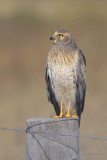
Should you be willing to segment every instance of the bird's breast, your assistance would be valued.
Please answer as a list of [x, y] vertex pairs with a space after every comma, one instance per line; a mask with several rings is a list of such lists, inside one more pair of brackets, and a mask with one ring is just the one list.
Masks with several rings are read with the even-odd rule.
[[77, 53], [72, 53], [74, 54], [68, 53], [64, 53], [60, 54], [50, 54], [48, 58], [48, 64], [49, 72], [51, 73], [49, 73], [52, 79], [54, 87], [56, 85], [60, 85], [65, 87], [70, 85], [70, 87], [72, 83], [70, 83], [75, 81], [75, 80], [76, 62], [77, 64], [78, 57]]
[[56, 97], [59, 103], [61, 100], [65, 105], [70, 102], [73, 106], [75, 103], [75, 80], [76, 64], [78, 60], [78, 56], [77, 53], [72, 53], [74, 54], [68, 53], [62, 53], [61, 51], [61, 54], [50, 54], [48, 57], [48, 70], [51, 81], [52, 87]]

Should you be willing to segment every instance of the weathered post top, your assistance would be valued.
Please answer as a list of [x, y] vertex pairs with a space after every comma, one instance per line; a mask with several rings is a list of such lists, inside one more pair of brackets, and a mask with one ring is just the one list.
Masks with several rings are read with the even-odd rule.
[[27, 141], [26, 148], [27, 160], [78, 160], [80, 159], [79, 146], [79, 119], [77, 118], [57, 118], [59, 119], [51, 118], [33, 118], [27, 120]]

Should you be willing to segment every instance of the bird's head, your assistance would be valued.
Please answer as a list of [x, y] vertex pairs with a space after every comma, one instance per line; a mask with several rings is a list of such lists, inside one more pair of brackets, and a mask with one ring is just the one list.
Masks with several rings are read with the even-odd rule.
[[57, 45], [71, 45], [76, 47], [76, 44], [74, 39], [70, 32], [69, 32], [65, 30], [58, 30], [57, 32], [56, 30], [50, 38], [50, 40], [53, 40], [53, 43]]

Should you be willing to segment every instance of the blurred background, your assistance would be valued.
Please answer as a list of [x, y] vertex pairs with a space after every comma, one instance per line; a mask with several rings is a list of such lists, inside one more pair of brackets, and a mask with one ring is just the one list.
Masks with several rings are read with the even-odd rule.
[[[48, 117], [55, 114], [52, 105], [48, 103], [44, 76], [46, 58], [52, 44], [49, 39], [52, 33], [56, 30], [61, 29], [65, 29], [71, 32], [75, 39], [79, 48], [82, 50], [87, 60], [87, 89], [85, 109], [82, 115], [80, 134], [82, 136], [88, 136], [107, 137], [107, 86], [106, 84], [107, 80], [107, 12], [107, 0], [92, 0], [88, 1], [82, 0], [77, 1], [77, 0], [37, 0], [1, 0], [0, 3], [0, 126], [3, 127], [26, 129], [26, 120], [35, 117]], [[26, 141], [26, 137], [25, 133], [21, 133], [6, 131], [0, 131], [0, 160], [24, 160], [26, 153], [25, 149]], [[84, 160], [106, 160], [107, 142], [102, 140], [80, 139], [80, 149]]]

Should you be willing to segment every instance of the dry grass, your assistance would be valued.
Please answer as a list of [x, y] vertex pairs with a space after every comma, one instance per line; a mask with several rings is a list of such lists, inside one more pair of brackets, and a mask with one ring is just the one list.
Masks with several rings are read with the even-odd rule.
[[[66, 1], [56, 1], [52, 2], [47, 0], [43, 1], [32, 1], [34, 0], [26, 2], [16, 1], [1, 2], [0, 9], [1, 14], [0, 25], [0, 72], [1, 76], [0, 81], [0, 86], [1, 90], [0, 95], [0, 104], [1, 108], [0, 117], [0, 126], [19, 128], [26, 128], [25, 120], [32, 117], [46, 117], [54, 114], [53, 107], [47, 102], [46, 90], [44, 78], [44, 71], [47, 54], [52, 44], [48, 39], [54, 30], [64, 28], [72, 32], [79, 46], [85, 55], [87, 60], [87, 92], [84, 112], [82, 116], [81, 131], [81, 135], [89, 135], [107, 137], [107, 124], [106, 126], [107, 119], [106, 115], [107, 111], [107, 104], [106, 100], [107, 94], [106, 92], [107, 88], [106, 84], [107, 80], [106, 68], [107, 64], [106, 60], [107, 58], [106, 50], [107, 42], [107, 9], [106, 11], [107, 1], [87, 1], [82, 0], [78, 2], [70, 1], [66, 4]], [[6, 132], [0, 132], [1, 141], [0, 146], [0, 159], [5, 160], [14, 160], [25, 159], [25, 134]], [[103, 141], [98, 141], [84, 140], [80, 140], [80, 145], [84, 160], [85, 159], [90, 160], [99, 160], [101, 159], [106, 160], [106, 152], [107, 144]]]

